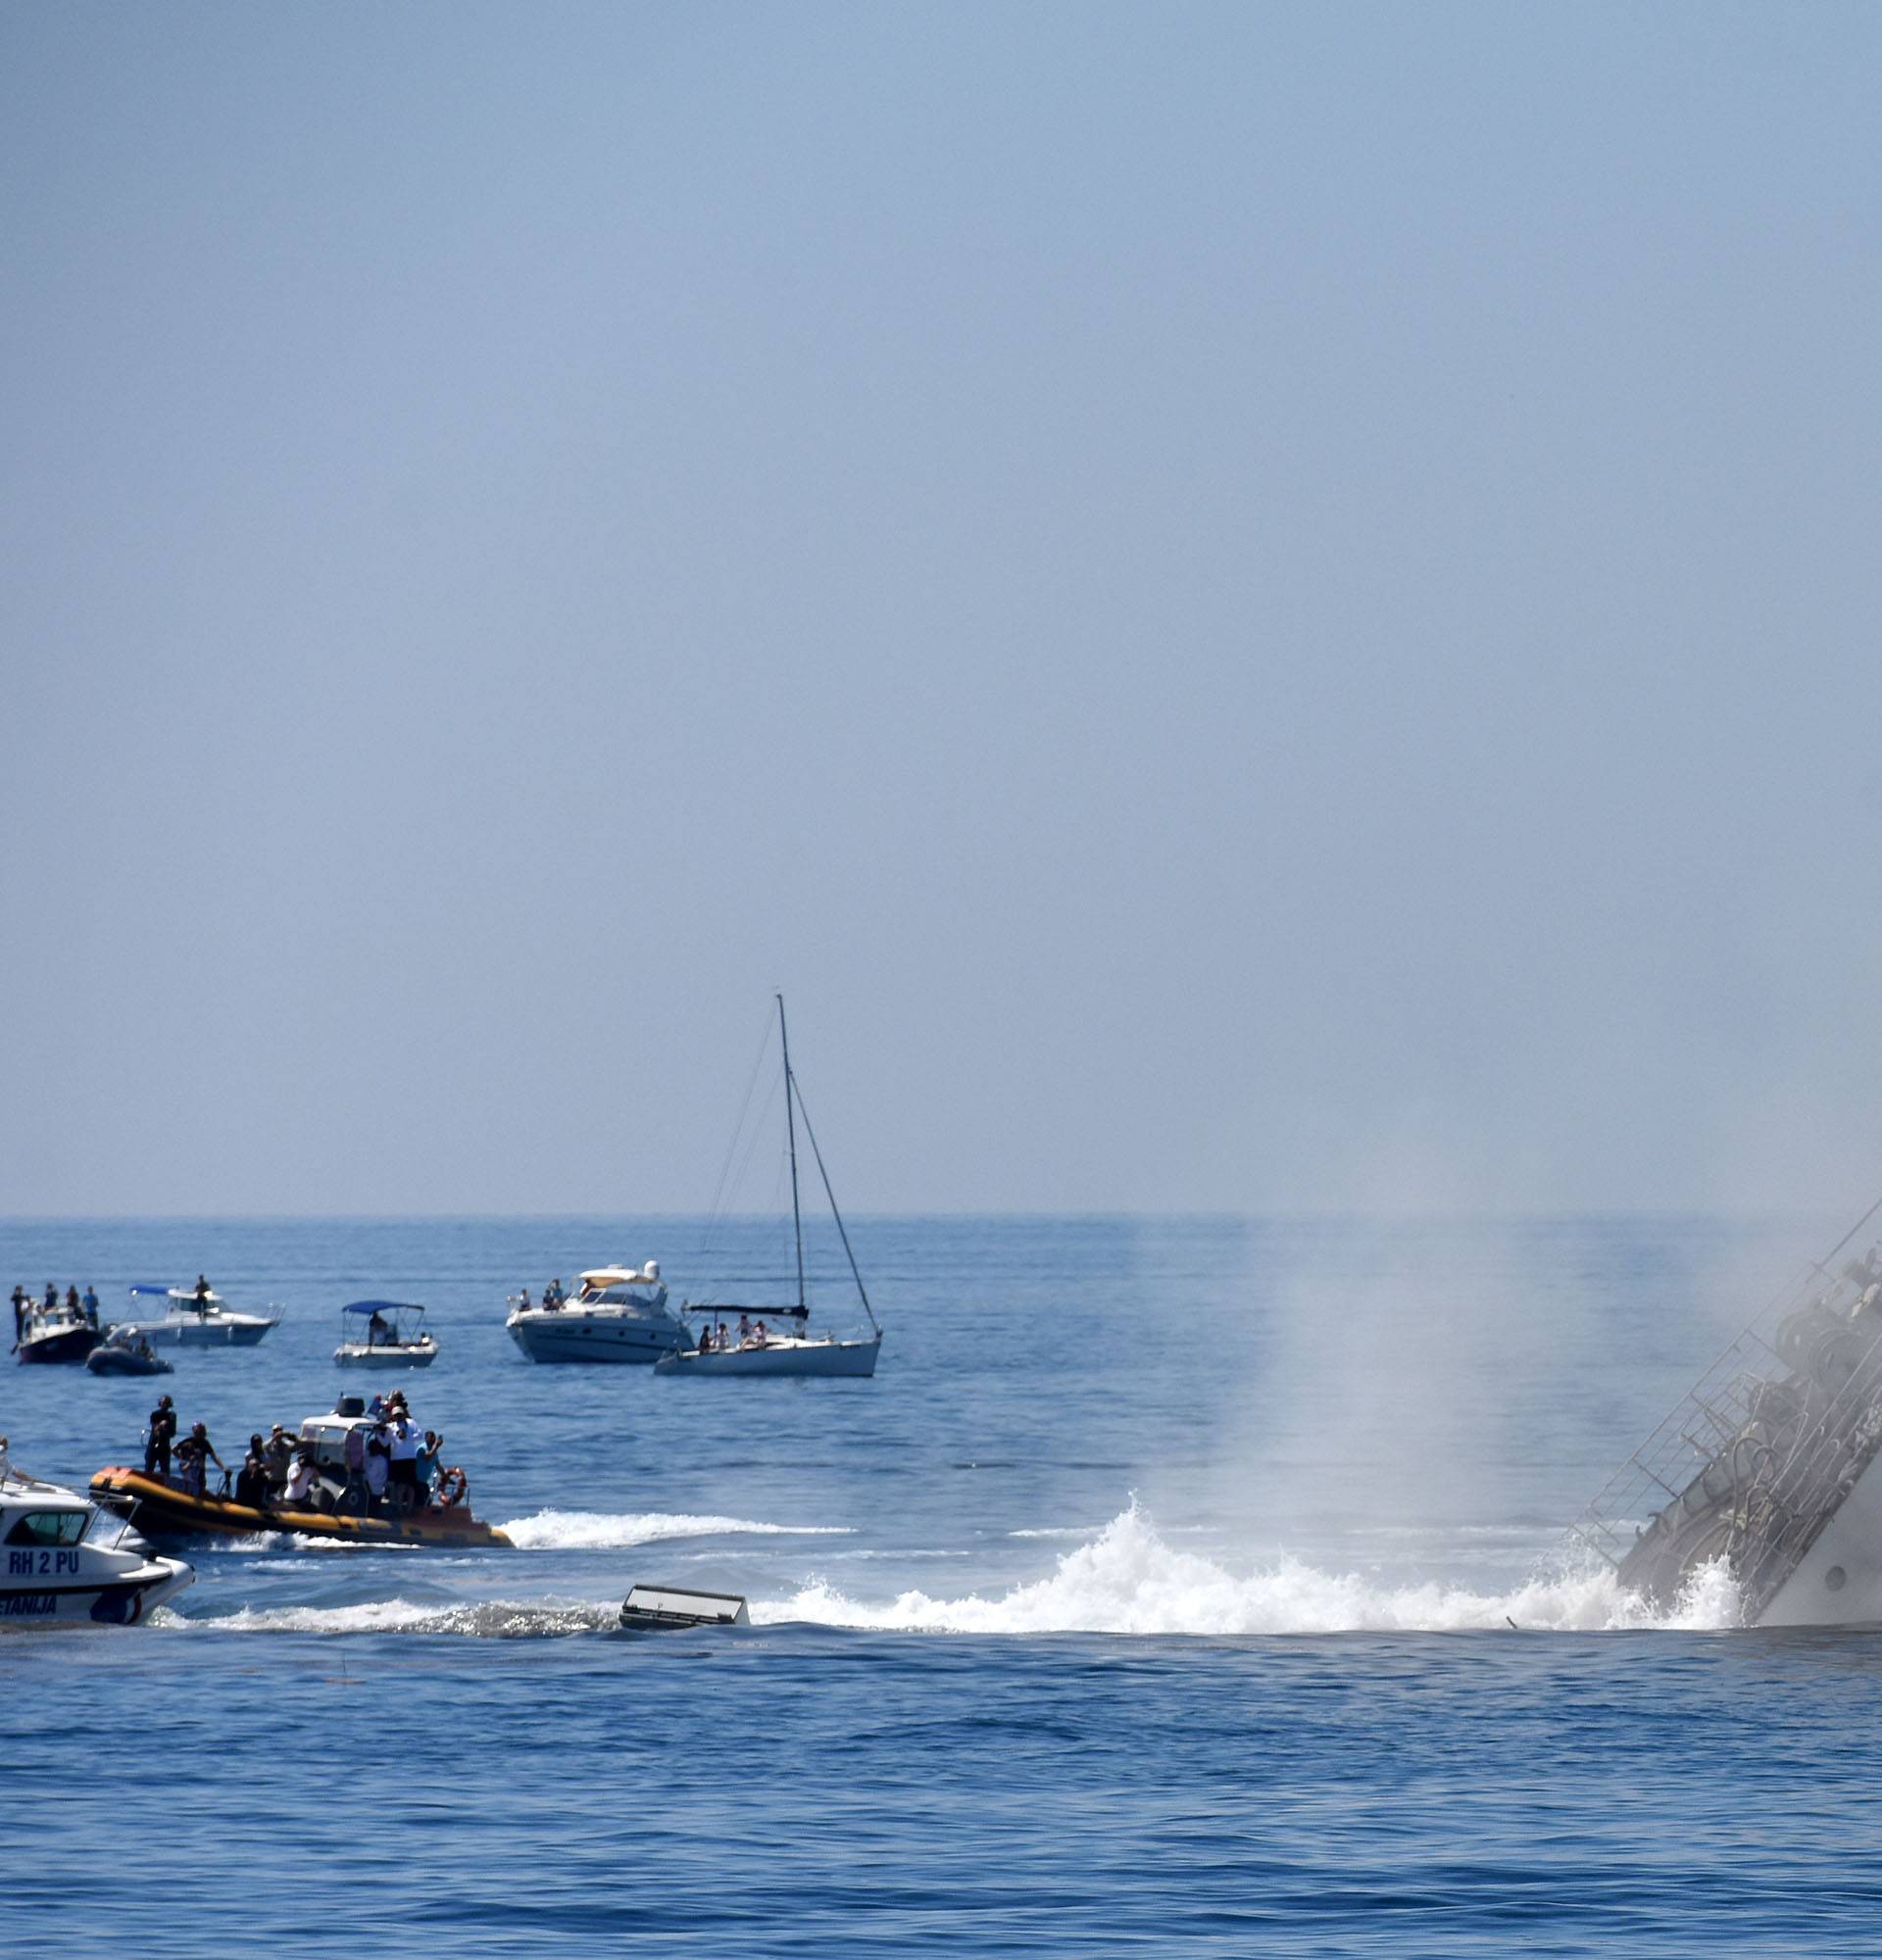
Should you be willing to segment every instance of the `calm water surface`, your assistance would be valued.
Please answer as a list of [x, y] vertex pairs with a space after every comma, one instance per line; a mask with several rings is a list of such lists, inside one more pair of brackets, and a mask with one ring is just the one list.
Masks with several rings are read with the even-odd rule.
[[[525, 1363], [501, 1328], [506, 1292], [594, 1263], [661, 1257], [676, 1293], [780, 1279], [789, 1253], [771, 1227], [742, 1226], [708, 1259], [696, 1220], [7, 1223], [0, 1231], [3, 1283], [93, 1282], [111, 1312], [130, 1283], [212, 1278], [237, 1306], [282, 1300], [288, 1320], [256, 1351], [183, 1355], [167, 1383], [100, 1381], [74, 1369], [10, 1370], [0, 1410], [18, 1461], [68, 1483], [135, 1456], [156, 1386], [230, 1452], [254, 1427], [331, 1404], [339, 1304], [366, 1294], [426, 1301], [443, 1355], [406, 1384], [518, 1550], [458, 1555], [310, 1547], [276, 1540], [192, 1551], [200, 1579], [154, 1627], [0, 1636], [9, 1948], [28, 1953], [221, 1954], [289, 1941], [420, 1943], [428, 1954], [651, 1953], [1882, 1953], [1882, 1635], [1745, 1633], [1714, 1600], [1653, 1626], [1604, 1579], [1558, 1566], [1559, 1531], [1729, 1334], [1824, 1236], [1819, 1225], [1589, 1219], [1473, 1227], [1141, 1220], [863, 1220], [855, 1236], [888, 1333], [873, 1384], [704, 1383]], [[744, 1636], [622, 1637], [610, 1623], [635, 1579], [728, 1587], [750, 1595], [757, 1625]], [[847, 1319], [833, 1250], [817, 1243], [820, 1318]]]

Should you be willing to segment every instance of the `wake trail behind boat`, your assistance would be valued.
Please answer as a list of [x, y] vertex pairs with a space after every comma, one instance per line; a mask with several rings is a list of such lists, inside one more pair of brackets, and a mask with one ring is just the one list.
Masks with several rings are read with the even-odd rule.
[[602, 1514], [545, 1508], [532, 1516], [505, 1523], [501, 1527], [515, 1547], [525, 1549], [615, 1549], [673, 1539], [725, 1536], [848, 1536], [852, 1528], [839, 1526], [798, 1526], [711, 1514], [641, 1513]]

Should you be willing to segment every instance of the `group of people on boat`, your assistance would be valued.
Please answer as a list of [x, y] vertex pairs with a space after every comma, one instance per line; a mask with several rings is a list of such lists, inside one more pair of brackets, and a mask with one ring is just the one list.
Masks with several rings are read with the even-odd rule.
[[[146, 1439], [145, 1471], [192, 1496], [223, 1495], [258, 1509], [329, 1508], [314, 1443], [305, 1437], [291, 1437], [280, 1423], [251, 1435], [242, 1464], [231, 1474], [200, 1421], [176, 1442], [177, 1420], [171, 1396], [163, 1395], [151, 1414]], [[469, 1482], [461, 1467], [441, 1464], [442, 1436], [415, 1424], [402, 1392], [385, 1398], [373, 1397], [363, 1420], [348, 1427], [343, 1446], [344, 1484], [330, 1509], [357, 1516], [409, 1515], [435, 1503], [449, 1509], [465, 1499]], [[207, 1467], [212, 1461], [223, 1477], [221, 1492], [207, 1491]]]
[[701, 1353], [736, 1351], [768, 1347], [774, 1338], [763, 1317], [754, 1321], [749, 1314], [741, 1313], [734, 1335], [723, 1320], [702, 1326], [696, 1349]]
[[[550, 1311], [559, 1310], [567, 1304], [568, 1295], [558, 1276], [543, 1287], [540, 1302], [541, 1309]], [[525, 1286], [520, 1293], [518, 1303], [520, 1310], [526, 1312], [532, 1307], [529, 1293]], [[584, 1285], [581, 1296], [586, 1297], [588, 1290]]]
[[[61, 1296], [55, 1283], [48, 1280], [42, 1298], [32, 1295], [16, 1282], [10, 1298], [14, 1313], [16, 1346], [24, 1339], [28, 1317], [35, 1314], [48, 1319], [60, 1317]], [[84, 1320], [94, 1331], [99, 1325], [99, 1303], [94, 1289], [88, 1284], [81, 1298], [75, 1286], [69, 1286], [64, 1296], [64, 1310], [67, 1317]]]
[[145, 1434], [145, 1472], [192, 1494], [204, 1494], [208, 1463], [213, 1460], [226, 1480], [227, 1468], [213, 1445], [204, 1422], [196, 1421], [178, 1442], [178, 1421], [171, 1395], [164, 1393], [151, 1412]]

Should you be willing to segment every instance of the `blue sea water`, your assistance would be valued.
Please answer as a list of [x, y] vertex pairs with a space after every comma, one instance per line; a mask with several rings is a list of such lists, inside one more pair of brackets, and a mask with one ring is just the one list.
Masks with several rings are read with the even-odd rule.
[[[258, 1350], [184, 1355], [163, 1385], [35, 1367], [5, 1375], [0, 1421], [19, 1463], [78, 1486], [102, 1463], [131, 1460], [159, 1386], [229, 1454], [254, 1427], [331, 1404], [339, 1304], [366, 1294], [426, 1301], [443, 1353], [405, 1385], [518, 1549], [466, 1553], [317, 1547], [276, 1540], [192, 1550], [198, 1582], [150, 1627], [0, 1634], [5, 1946], [20, 1953], [186, 1955], [402, 1945], [436, 1957], [633, 1951], [667, 1955], [1882, 1953], [1882, 1634], [1746, 1632], [1725, 1597], [1693, 1598], [1658, 1623], [1601, 1577], [1559, 1565], [1560, 1531], [1732, 1332], [1826, 1238], [1816, 1221], [1559, 1219], [1509, 1225], [1090, 1219], [859, 1220], [855, 1241], [888, 1333], [873, 1383], [733, 1383], [527, 1364], [502, 1330], [506, 1293], [599, 1262], [661, 1257], [675, 1293], [781, 1283], [789, 1253], [771, 1227], [737, 1225], [708, 1259], [694, 1219], [60, 1222], [0, 1225], [0, 1283], [93, 1282], [112, 1312], [130, 1283], [211, 1278], [236, 1306], [283, 1301], [287, 1319]], [[622, 1636], [615, 1610], [636, 1579], [729, 1588], [750, 1595], [756, 1626], [741, 1635]], [[847, 1319], [835, 1246], [813, 1242], [821, 1319]]]

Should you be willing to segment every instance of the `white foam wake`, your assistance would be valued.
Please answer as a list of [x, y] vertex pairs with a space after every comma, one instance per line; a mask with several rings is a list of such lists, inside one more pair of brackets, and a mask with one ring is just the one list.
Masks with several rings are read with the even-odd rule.
[[659, 1513], [598, 1514], [546, 1508], [533, 1515], [501, 1526], [515, 1546], [526, 1549], [619, 1549], [669, 1539], [715, 1536], [847, 1536], [849, 1527], [793, 1526], [725, 1516]]
[[565, 1601], [522, 1602], [491, 1600], [446, 1605], [392, 1599], [333, 1607], [300, 1606], [241, 1609], [232, 1613], [186, 1616], [163, 1607], [153, 1616], [152, 1625], [196, 1633], [228, 1634], [406, 1634], [494, 1638], [537, 1638], [594, 1632], [618, 1624], [619, 1604], [595, 1605]]
[[1699, 1630], [1738, 1626], [1743, 1618], [1738, 1589], [1722, 1564], [1703, 1570], [1670, 1614], [1656, 1614], [1606, 1571], [1534, 1578], [1508, 1593], [1481, 1593], [1440, 1582], [1387, 1588], [1357, 1574], [1327, 1572], [1289, 1557], [1241, 1578], [1199, 1555], [1171, 1548], [1135, 1502], [1091, 1542], [1062, 1555], [1052, 1576], [994, 1597], [936, 1598], [914, 1590], [881, 1606], [861, 1603], [818, 1582], [786, 1600], [754, 1606], [754, 1618], [768, 1623], [796, 1621], [864, 1629], [1019, 1634], [1081, 1633], [1221, 1636], [1312, 1633], [1447, 1631], [1487, 1628], [1561, 1631], [1660, 1627]]

